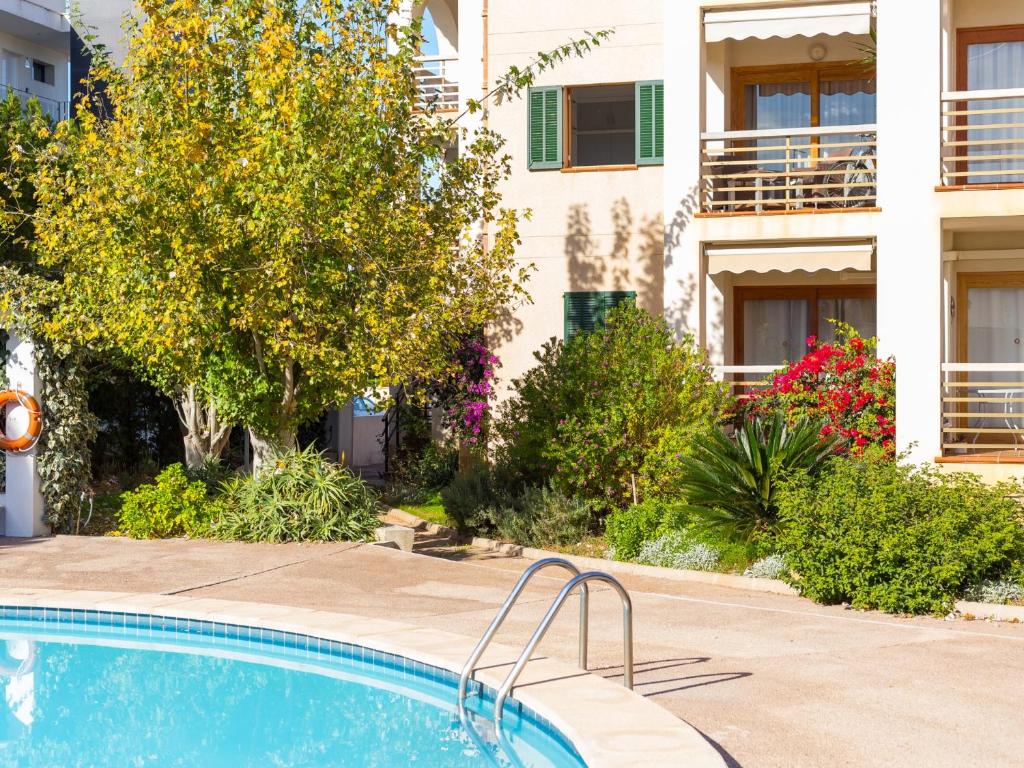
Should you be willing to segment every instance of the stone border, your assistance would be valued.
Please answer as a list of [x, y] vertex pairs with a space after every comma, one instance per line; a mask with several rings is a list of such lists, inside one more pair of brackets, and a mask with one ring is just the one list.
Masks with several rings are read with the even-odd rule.
[[1024, 622], [1024, 606], [1015, 605], [993, 604], [961, 600], [956, 602], [955, 607], [957, 612], [963, 617], [970, 616], [976, 619], [1019, 623]]
[[[682, 582], [695, 582], [755, 592], [795, 596], [800, 595], [795, 589], [781, 580], [745, 577], [741, 575], [668, 568], [573, 555], [501, 542], [483, 537], [473, 537], [469, 542], [474, 547], [515, 557], [522, 557], [529, 560], [537, 560], [549, 557], [562, 557], [583, 570], [602, 570], [614, 574], [618, 573], [641, 577], [650, 577]], [[390, 508], [386, 514], [415, 529], [422, 529], [436, 535], [446, 535], [459, 538], [458, 532], [453, 529], [428, 522], [400, 509]]]
[[[547, 720], [571, 742], [589, 768], [675, 768], [683, 764], [695, 768], [726, 768], [721, 755], [698, 731], [654, 703], [606, 679], [543, 656], [526, 667], [513, 697]], [[417, 627], [394, 621], [280, 605], [135, 593], [14, 588], [0, 590], [0, 605], [27, 606], [138, 613], [259, 627], [307, 635], [357, 645], [397, 655], [457, 673], [476, 642], [470, 638], [444, 631]], [[488, 664], [477, 672], [476, 679], [497, 690], [519, 649], [494, 643], [488, 651]]]

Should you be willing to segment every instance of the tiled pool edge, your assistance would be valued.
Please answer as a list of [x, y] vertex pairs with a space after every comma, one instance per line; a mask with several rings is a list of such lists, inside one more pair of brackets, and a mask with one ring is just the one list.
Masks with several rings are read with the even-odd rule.
[[[637, 764], [657, 768], [685, 765], [697, 768], [722, 768], [725, 764], [714, 748], [695, 730], [659, 706], [609, 681], [548, 658], [538, 658], [527, 669], [514, 697], [568, 738], [590, 768], [634, 768]], [[474, 643], [470, 638], [438, 630], [426, 629], [393, 621], [279, 605], [134, 593], [25, 589], [0, 589], [0, 605], [71, 609], [117, 613], [134, 613], [258, 628], [303, 635], [371, 649], [456, 673]], [[484, 684], [497, 689], [516, 654], [515, 648], [494, 644], [488, 653], [487, 665], [476, 677]]]

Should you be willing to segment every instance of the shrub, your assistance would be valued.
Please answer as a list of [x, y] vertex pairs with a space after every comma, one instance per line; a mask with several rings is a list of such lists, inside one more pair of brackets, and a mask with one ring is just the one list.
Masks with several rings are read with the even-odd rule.
[[664, 499], [651, 499], [625, 509], [613, 512], [605, 520], [605, 535], [607, 543], [614, 554], [614, 560], [631, 561], [636, 559], [645, 543], [655, 538], [664, 527], [667, 508]]
[[787, 568], [784, 556], [780, 554], [772, 554], [757, 560], [746, 569], [743, 574], [745, 577], [752, 578], [778, 579], [784, 576], [787, 572]]
[[441, 499], [447, 516], [456, 529], [463, 533], [475, 533], [493, 517], [493, 508], [500, 506], [512, 506], [512, 495], [500, 487], [491, 470], [486, 464], [480, 463], [459, 474], [452, 483], [441, 491]]
[[369, 538], [380, 523], [375, 493], [348, 469], [330, 462], [312, 447], [302, 451], [291, 451], [280, 454], [269, 469], [255, 475], [231, 480], [224, 485], [225, 511], [211, 530], [215, 538], [248, 541], [314, 541], [363, 540]]
[[677, 343], [664, 320], [625, 303], [610, 312], [603, 327], [589, 334], [577, 334], [569, 342], [551, 341], [537, 356], [538, 365], [513, 383], [513, 393], [503, 407], [495, 427], [500, 440], [498, 460], [529, 485], [544, 485], [547, 481], [567, 495], [588, 499], [601, 511], [626, 507], [653, 471], [646, 461], [670, 430], [675, 432], [672, 445], [689, 445], [715, 422], [726, 395], [722, 383], [715, 382], [705, 354], [689, 336]]
[[1024, 586], [1015, 579], [1003, 578], [987, 580], [979, 584], [973, 585], [965, 591], [964, 598], [968, 600], [987, 603], [1006, 604], [1024, 601]]
[[417, 453], [403, 456], [395, 470], [395, 482], [396, 486], [412, 489], [432, 490], [449, 485], [457, 474], [459, 461], [457, 448], [449, 444], [430, 441]]
[[801, 419], [790, 427], [780, 412], [768, 417], [756, 416], [740, 425], [734, 440], [717, 428], [711, 433], [706, 443], [695, 446], [692, 455], [680, 458], [682, 469], [679, 485], [686, 499], [686, 508], [709, 528], [718, 529], [728, 540], [749, 542], [775, 532], [778, 521], [778, 490], [782, 481], [795, 472], [804, 471], [815, 473], [826, 459], [834, 453], [834, 439], [821, 437], [818, 424]]
[[747, 406], [746, 411], [764, 415], [782, 411], [792, 424], [802, 419], [820, 423], [823, 435], [844, 439], [844, 448], [857, 455], [871, 445], [880, 446], [890, 457], [894, 452], [895, 418], [895, 363], [891, 360], [877, 360], [876, 355], [877, 343], [875, 339], [864, 340], [850, 326], [838, 323], [835, 343], [818, 343], [814, 336], [806, 339], [811, 351], [801, 359], [775, 374], [771, 386], [756, 393]]
[[568, 497], [560, 492], [547, 488], [528, 487], [508, 506], [492, 507], [487, 510], [486, 525], [501, 538], [527, 546], [563, 546], [580, 542], [592, 529], [593, 511], [585, 501]]
[[679, 532], [672, 532], [647, 542], [641, 548], [636, 561], [642, 564], [681, 569], [708, 571], [713, 571], [718, 567], [720, 559], [719, 551], [706, 543], [693, 541]]
[[856, 608], [874, 608], [897, 613], [943, 613], [968, 586], [1000, 577], [1024, 557], [1024, 535], [1021, 506], [1017, 499], [1023, 488], [1014, 482], [988, 486], [971, 474], [940, 474], [937, 470], [899, 465], [873, 452], [861, 458], [837, 458], [817, 477], [796, 477], [780, 493], [780, 514], [784, 523], [781, 543], [789, 566], [798, 574], [793, 583], [804, 594], [822, 603], [850, 602]]
[[132, 538], [148, 539], [184, 536], [199, 537], [208, 534], [211, 524], [224, 510], [220, 501], [210, 498], [206, 484], [198, 480], [190, 480], [181, 464], [172, 464], [163, 470], [155, 479], [153, 483], [140, 486], [134, 491], [123, 493], [119, 521], [119, 530]]

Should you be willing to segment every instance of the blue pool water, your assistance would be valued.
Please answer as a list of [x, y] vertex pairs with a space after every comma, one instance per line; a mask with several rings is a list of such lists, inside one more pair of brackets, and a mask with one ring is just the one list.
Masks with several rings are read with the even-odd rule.
[[360, 647], [281, 632], [228, 625], [140, 615], [48, 609], [0, 608], [0, 767], [78, 768], [163, 766], [293, 768], [318, 766], [460, 768], [585, 768], [573, 748], [545, 721], [528, 710], [507, 713], [502, 733], [496, 733], [487, 715], [491, 692], [470, 698], [472, 712], [460, 718], [455, 707], [455, 676], [449, 672]]

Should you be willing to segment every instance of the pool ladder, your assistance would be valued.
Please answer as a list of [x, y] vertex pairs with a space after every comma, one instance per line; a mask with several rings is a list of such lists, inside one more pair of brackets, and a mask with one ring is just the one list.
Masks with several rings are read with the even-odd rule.
[[578, 587], [580, 591], [579, 645], [579, 667], [587, 670], [589, 631], [589, 582], [598, 581], [608, 584], [619, 594], [623, 608], [623, 674], [625, 687], [633, 689], [633, 642], [632, 605], [628, 593], [619, 581], [607, 573], [596, 571], [582, 572], [569, 561], [561, 558], [547, 558], [535, 562], [525, 570], [497, 612], [491, 623], [467, 659], [461, 672], [458, 688], [458, 705], [461, 711], [467, 696], [468, 684], [481, 657], [531, 579], [542, 570], [553, 567], [561, 568], [569, 573], [571, 577], [556, 596], [497, 693], [494, 708], [494, 721], [499, 727], [502, 721], [504, 705], [515, 684], [567, 599]]

